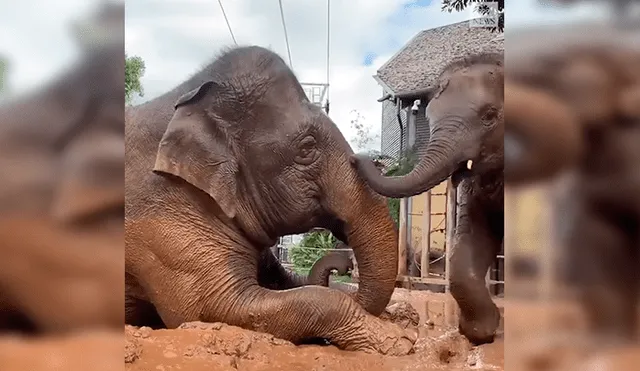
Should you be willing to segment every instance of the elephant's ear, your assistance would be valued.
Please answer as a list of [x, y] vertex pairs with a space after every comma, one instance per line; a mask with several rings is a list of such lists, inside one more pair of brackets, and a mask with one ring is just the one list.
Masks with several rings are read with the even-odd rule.
[[173, 175], [181, 178], [192, 185], [205, 192], [214, 199], [229, 218], [235, 217], [237, 205], [237, 180], [238, 166], [226, 136], [221, 127], [222, 122], [215, 122], [222, 119], [209, 117], [197, 104], [212, 89], [216, 89], [217, 85], [212, 82], [207, 82], [179, 98], [175, 104], [175, 112], [160, 142], [153, 171], [157, 173], [164, 173]]
[[80, 136], [66, 147], [62, 155], [59, 182], [54, 192], [51, 209], [52, 216], [56, 219], [65, 222], [74, 222], [106, 211], [124, 207], [124, 139], [121, 133], [105, 132], [90, 132]]

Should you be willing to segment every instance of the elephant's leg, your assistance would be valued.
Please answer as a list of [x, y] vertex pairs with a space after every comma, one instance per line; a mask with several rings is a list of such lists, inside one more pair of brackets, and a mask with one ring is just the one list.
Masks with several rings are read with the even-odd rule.
[[163, 322], [153, 304], [143, 298], [145, 295], [133, 276], [125, 272], [125, 323], [134, 326], [147, 326], [156, 329], [165, 327]]
[[384, 321], [367, 313], [358, 303], [342, 292], [318, 286], [309, 286], [283, 291], [273, 291], [257, 287], [254, 301], [235, 320], [247, 327], [258, 331], [271, 333], [278, 337], [298, 343], [315, 338], [324, 338], [342, 349], [375, 352], [390, 355], [404, 355], [410, 352], [416, 339], [415, 334], [406, 331], [395, 324]]
[[125, 323], [129, 325], [138, 326], [147, 326], [155, 329], [166, 328], [155, 308], [151, 303], [125, 294]]
[[307, 278], [292, 272], [288, 272], [274, 255], [270, 249], [264, 249], [260, 257], [260, 260], [258, 266], [258, 282], [263, 287], [276, 290], [283, 290], [302, 286], [307, 283]]
[[596, 335], [608, 338], [609, 342], [633, 340], [638, 334], [638, 300], [640, 293], [638, 274], [640, 270], [640, 259], [637, 240], [638, 224], [632, 225], [634, 218], [629, 216], [621, 219], [622, 223], [616, 223], [591, 213], [582, 213], [577, 220], [578, 224], [567, 245], [567, 259], [573, 266], [578, 292], [590, 327]]
[[[339, 291], [317, 286], [309, 286], [279, 291], [267, 289], [258, 285], [257, 274], [258, 256], [253, 261], [247, 252], [234, 252], [226, 248], [223, 254], [204, 259], [205, 254], [193, 253], [192, 258], [180, 259], [179, 263], [182, 269], [175, 269], [162, 265], [156, 266], [146, 271], [148, 280], [144, 286], [149, 288], [150, 297], [167, 327], [174, 328], [185, 322], [195, 321], [212, 322], [222, 322], [248, 329], [272, 334], [277, 337], [300, 344], [308, 339], [324, 338], [342, 349], [375, 352], [392, 355], [409, 354], [415, 341], [415, 335], [406, 332], [397, 325], [385, 322], [367, 313], [358, 303]], [[213, 247], [209, 246], [202, 250], [210, 253]], [[191, 246], [192, 251], [198, 250], [196, 246]]]
[[460, 308], [459, 331], [475, 345], [493, 342], [500, 319], [500, 312], [492, 300], [486, 285], [485, 277], [488, 270], [494, 261], [501, 245], [501, 240], [497, 235], [492, 225], [504, 222], [499, 220], [490, 221], [485, 212], [474, 207], [473, 202], [460, 205], [456, 229], [456, 239], [450, 260], [450, 291]]

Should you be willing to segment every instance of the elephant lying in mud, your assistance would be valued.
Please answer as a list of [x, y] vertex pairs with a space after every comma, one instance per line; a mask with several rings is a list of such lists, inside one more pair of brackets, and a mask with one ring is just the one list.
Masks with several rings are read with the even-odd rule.
[[632, 340], [638, 338], [638, 302], [640, 295], [640, 171], [640, 50], [631, 43], [625, 45], [620, 37], [602, 42], [574, 35], [559, 41], [552, 49], [546, 44], [534, 43], [514, 54], [514, 61], [508, 64], [508, 79], [505, 83], [506, 100], [505, 175], [508, 184], [523, 185], [563, 175], [554, 192], [556, 200], [552, 204], [562, 264], [561, 276], [576, 288], [593, 332], [613, 340]]
[[[145, 104], [127, 109], [125, 131], [126, 155], [125, 175], [126, 193], [125, 235], [126, 247], [126, 322], [155, 317], [170, 329], [189, 321], [220, 322], [266, 333], [297, 343], [313, 338], [326, 338], [341, 348], [400, 355], [411, 351], [416, 335], [375, 317], [383, 312], [393, 292], [397, 273], [397, 231], [383, 198], [371, 191], [349, 164], [350, 147], [336, 126], [320, 108], [310, 103], [295, 76], [279, 56], [262, 47], [239, 47], [227, 51], [175, 89]], [[340, 291], [318, 286], [297, 287], [297, 282], [264, 252], [274, 245], [278, 236], [305, 232], [314, 227], [324, 227], [353, 248], [359, 267], [361, 283], [354, 300]], [[264, 282], [278, 282], [278, 290], [264, 288]]]
[[0, 241], [0, 329], [58, 332], [97, 326], [121, 327], [124, 313], [124, 301], [120, 293], [124, 290], [124, 226], [124, 113], [124, 65], [121, 45], [96, 46], [60, 77], [30, 94], [9, 98], [0, 107]]
[[503, 111], [504, 91], [503, 54], [483, 53], [452, 61], [441, 72], [432, 90], [425, 94], [428, 104], [426, 111], [431, 133], [426, 148], [418, 148], [419, 163], [407, 176], [384, 177], [369, 158], [360, 155], [352, 157], [352, 162], [360, 174], [375, 191], [387, 197], [399, 198], [417, 195], [434, 187], [450, 177], [454, 185], [458, 187], [459, 202], [454, 243], [450, 260], [450, 290], [461, 310], [459, 326], [460, 332], [475, 344], [492, 342], [500, 320], [500, 314], [485, 285], [485, 276], [500, 250], [504, 235], [503, 160], [503, 134], [504, 130]]

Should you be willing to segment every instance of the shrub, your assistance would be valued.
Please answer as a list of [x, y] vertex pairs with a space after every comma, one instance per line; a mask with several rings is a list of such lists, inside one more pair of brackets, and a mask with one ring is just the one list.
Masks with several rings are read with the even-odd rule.
[[291, 259], [296, 270], [301, 269], [310, 269], [316, 261], [325, 255], [328, 250], [333, 248], [337, 241], [335, 237], [328, 231], [323, 231], [321, 232], [312, 232], [305, 234], [305, 235], [300, 243], [291, 248], [290, 253]]

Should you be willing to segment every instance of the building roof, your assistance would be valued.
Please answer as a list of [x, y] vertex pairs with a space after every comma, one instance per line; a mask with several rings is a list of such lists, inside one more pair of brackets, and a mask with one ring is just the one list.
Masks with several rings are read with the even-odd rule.
[[452, 60], [461, 57], [471, 54], [484, 51], [495, 51], [502, 52], [504, 48], [504, 38], [502, 34], [497, 34], [486, 28], [470, 27], [469, 21], [461, 22], [422, 31], [415, 36], [377, 71], [376, 79], [388, 93], [396, 94], [402, 91], [412, 91], [427, 88], [435, 79], [443, 67]]

